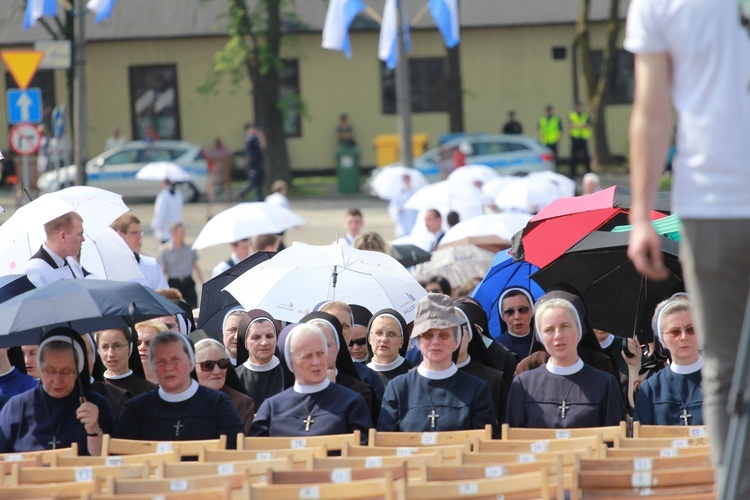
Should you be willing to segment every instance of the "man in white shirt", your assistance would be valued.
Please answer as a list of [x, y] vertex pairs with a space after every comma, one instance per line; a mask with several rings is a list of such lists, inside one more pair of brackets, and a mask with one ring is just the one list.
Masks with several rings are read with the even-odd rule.
[[169, 180], [163, 180], [162, 189], [157, 196], [155, 202], [153, 219], [151, 224], [155, 237], [162, 243], [169, 241], [171, 229], [172, 225], [183, 220], [183, 208], [184, 202], [182, 193], [176, 190]]
[[211, 278], [215, 277], [247, 258], [251, 253], [252, 248], [250, 239], [246, 238], [230, 244], [232, 251], [230, 258], [224, 261], [222, 261], [213, 268]]
[[112, 135], [106, 139], [105, 144], [105, 151], [108, 151], [117, 147], [123, 146], [127, 142], [126, 138], [121, 135], [119, 128], [115, 127], [112, 131]]
[[363, 225], [363, 215], [359, 208], [351, 208], [347, 210], [344, 223], [346, 230], [346, 235], [343, 237], [339, 237], [338, 240], [332, 243], [336, 243], [347, 246], [353, 246], [354, 241], [361, 233]]
[[156, 259], [150, 256], [140, 253], [141, 242], [143, 234], [140, 220], [134, 215], [130, 213], [126, 213], [113, 222], [110, 227], [115, 230], [126, 243], [132, 252], [145, 279], [145, 285], [155, 290], [158, 289], [169, 288], [161, 268]]

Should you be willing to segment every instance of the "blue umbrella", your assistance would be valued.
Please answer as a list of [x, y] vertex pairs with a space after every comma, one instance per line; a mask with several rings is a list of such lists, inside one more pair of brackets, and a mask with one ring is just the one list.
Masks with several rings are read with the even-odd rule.
[[510, 287], [522, 287], [530, 292], [535, 301], [545, 293], [540, 286], [531, 279], [529, 276], [540, 269], [536, 266], [523, 260], [515, 261], [509, 252], [498, 252], [494, 259], [488, 272], [472, 293], [472, 297], [478, 301], [487, 313], [489, 330], [492, 337], [499, 338], [503, 328], [497, 305], [497, 301], [504, 290]]

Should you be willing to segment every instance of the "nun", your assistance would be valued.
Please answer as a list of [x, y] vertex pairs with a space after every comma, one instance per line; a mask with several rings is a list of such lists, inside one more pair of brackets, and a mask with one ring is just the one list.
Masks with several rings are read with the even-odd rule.
[[582, 311], [569, 301], [562, 298], [551, 298], [548, 293], [538, 301], [535, 314], [536, 334], [550, 356], [546, 364], [516, 376], [511, 386], [508, 400], [507, 423], [512, 427], [547, 428], [575, 428], [619, 425], [626, 415], [618, 382], [613, 375], [584, 364], [578, 353], [578, 347], [582, 334]]
[[242, 363], [235, 369], [247, 395], [253, 399], [257, 409], [267, 398], [279, 393], [285, 388], [283, 373], [279, 358], [276, 356], [278, 332], [276, 323], [273, 317], [265, 311], [258, 309], [254, 309], [245, 313], [238, 326], [237, 360]]
[[283, 331], [280, 340], [283, 345], [283, 361], [295, 377], [294, 385], [281, 393], [267, 399], [259, 408], [250, 430], [250, 436], [285, 436], [296, 437], [347, 434], [360, 430], [362, 444], [366, 444], [372, 421], [365, 402], [361, 395], [338, 384], [332, 383], [327, 376], [327, 361], [328, 349], [325, 335], [319, 327], [308, 323], [287, 326]]
[[155, 389], [157, 386], [144, 378], [137, 376], [131, 367], [131, 363], [140, 361], [140, 356], [134, 355], [135, 347], [130, 328], [116, 328], [99, 331], [94, 334], [100, 356], [106, 370], [103, 375], [105, 382], [120, 388], [130, 393], [134, 397]]
[[101, 371], [97, 371], [95, 367], [97, 359], [97, 352], [95, 340], [90, 333], [85, 333], [80, 336], [85, 348], [88, 371], [90, 375], [90, 389], [106, 398], [110, 407], [113, 417], [116, 420], [124, 403], [131, 398], [130, 393], [121, 388], [103, 381]]
[[395, 378], [387, 386], [377, 427], [379, 431], [427, 432], [478, 429], [482, 429], [490, 423], [497, 435], [497, 419], [487, 383], [468, 373], [459, 370], [452, 359], [459, 346], [460, 326], [465, 322], [456, 313], [450, 297], [436, 293], [430, 293], [418, 301], [411, 337], [416, 339], [423, 358], [417, 369]]
[[534, 337], [532, 330], [532, 321], [534, 314], [534, 302], [530, 292], [523, 287], [511, 287], [504, 290], [499, 297], [497, 304], [499, 317], [504, 328], [497, 340], [515, 354], [519, 361], [525, 358], [531, 354]]
[[382, 309], [373, 315], [368, 325], [368, 343], [373, 356], [367, 366], [378, 374], [386, 388], [390, 380], [409, 371], [414, 366], [403, 357], [408, 342], [406, 336], [408, 331], [406, 322], [402, 315], [393, 309]]
[[658, 342], [669, 351], [671, 361], [666, 369], [645, 380], [637, 396], [634, 412], [634, 419], [645, 425], [704, 425], [702, 410], [703, 402], [701, 367], [705, 363], [700, 353], [689, 301], [683, 296], [666, 300], [657, 307], [655, 315], [655, 331]]
[[237, 355], [238, 349], [237, 345], [238, 337], [238, 328], [245, 311], [240, 307], [235, 307], [230, 309], [225, 315], [222, 322], [222, 337], [226, 352], [233, 366], [237, 366]]
[[40, 384], [34, 389], [12, 397], [0, 412], [0, 453], [35, 451], [70, 447], [73, 443], [77, 443], [79, 454], [98, 456], [101, 452], [103, 434], [111, 432], [114, 424], [109, 405], [105, 398], [89, 389], [89, 378], [85, 354], [81, 344], [72, 339], [80, 334], [71, 329], [63, 327], [53, 329], [44, 337], [38, 349], [37, 362], [41, 375]]
[[222, 435], [226, 435], [228, 448], [235, 448], [237, 434], [243, 432], [243, 424], [232, 402], [226, 394], [200, 385], [190, 376], [195, 367], [195, 356], [192, 344], [184, 334], [167, 331], [159, 334], [153, 339], [149, 348], [149, 363], [159, 382], [159, 389], [148, 392], [132, 399], [124, 405], [113, 434], [115, 438], [158, 441], [176, 441], [218, 439]]

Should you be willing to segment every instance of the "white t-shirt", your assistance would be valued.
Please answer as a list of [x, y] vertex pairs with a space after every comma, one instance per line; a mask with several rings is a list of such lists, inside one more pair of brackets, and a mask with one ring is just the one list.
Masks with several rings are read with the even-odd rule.
[[168, 189], [162, 189], [158, 194], [155, 201], [154, 213], [154, 217], [151, 224], [156, 238], [160, 241], [168, 240], [171, 236], [170, 229], [173, 223], [183, 221], [183, 207], [184, 203], [182, 195], [180, 191], [176, 191], [173, 193]]
[[668, 52], [672, 63], [672, 100], [678, 115], [677, 153], [673, 161], [673, 210], [683, 218], [750, 218], [750, 78], [750, 34], [740, 25], [737, 0], [632, 0], [628, 11], [625, 49], [636, 54]]

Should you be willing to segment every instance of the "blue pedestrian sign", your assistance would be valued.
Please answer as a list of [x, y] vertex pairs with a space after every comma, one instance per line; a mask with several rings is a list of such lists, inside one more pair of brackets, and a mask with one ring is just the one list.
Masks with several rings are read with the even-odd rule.
[[25, 122], [38, 123], [42, 121], [42, 102], [41, 89], [37, 88], [29, 88], [24, 90], [18, 89], [13, 89], [7, 90], [7, 94], [8, 123], [13, 124]]
[[65, 129], [65, 112], [63, 107], [55, 107], [52, 114], [52, 122], [53, 134], [55, 138], [60, 138], [64, 135]]

